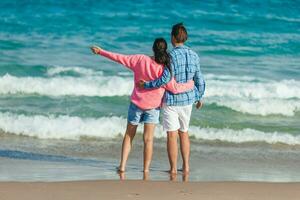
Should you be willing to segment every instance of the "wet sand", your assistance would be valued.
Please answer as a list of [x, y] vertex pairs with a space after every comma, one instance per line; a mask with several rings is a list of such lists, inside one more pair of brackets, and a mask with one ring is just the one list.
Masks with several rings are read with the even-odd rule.
[[185, 199], [222, 200], [231, 200], [235, 199], [242, 200], [290, 200], [298, 200], [300, 196], [300, 183], [275, 183], [253, 182], [182, 182], [160, 181], [138, 181], [130, 180], [125, 181], [107, 180], [103, 181], [81, 181], [59, 182], [4, 182], [0, 183], [0, 200], [41, 200], [39, 199], [47, 200], [53, 199], [58, 200], [91, 200], [108, 199], [112, 200], [123, 199], [137, 199], [146, 200], [150, 199], [179, 200]]

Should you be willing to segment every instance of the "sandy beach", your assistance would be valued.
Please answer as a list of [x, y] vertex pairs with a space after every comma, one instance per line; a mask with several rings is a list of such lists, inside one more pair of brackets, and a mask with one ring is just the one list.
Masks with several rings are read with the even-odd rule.
[[176, 200], [182, 199], [229, 200], [237, 199], [250, 200], [286, 200], [298, 200], [300, 196], [300, 183], [280, 183], [246, 182], [170, 182], [166, 181], [162, 182], [154, 181], [111, 181], [85, 181], [63, 182], [4, 182], [0, 183], [0, 200], [15, 200], [19, 199], [26, 200], [34, 200], [41, 199], [48, 200], [52, 199], [59, 200], [81, 200], [108, 199], [112, 200], [123, 199], [139, 199], [143, 200], [154, 199], [162, 199], [166, 200], [171, 199]]
[[[188, 200], [300, 200], [300, 0], [258, 0], [232, 1], [205, 0], [201, 1], [163, 0], [96, 1], [48, 0], [39, 1], [13, 0], [0, 0], [0, 200]], [[168, 91], [167, 81], [174, 79], [179, 83], [185, 83], [190, 80], [194, 80], [194, 87], [175, 95]], [[178, 144], [166, 130], [187, 130], [190, 143], [186, 134], [178, 134]], [[126, 172], [121, 175], [117, 171], [129, 148], [130, 154], [126, 163]], [[148, 175], [143, 174], [144, 170], [144, 157], [152, 160]], [[151, 152], [144, 141], [152, 141], [153, 130], [153, 156], [146, 156], [146, 151]], [[177, 167], [178, 176], [170, 176], [169, 169]], [[148, 82], [142, 89], [137, 87], [141, 80]], [[134, 134], [135, 127], [128, 128], [128, 123], [139, 124]], [[196, 107], [198, 99], [204, 103], [200, 110]], [[155, 128], [147, 126], [156, 122], [159, 116], [159, 122]], [[182, 173], [189, 165], [189, 176]], [[177, 143], [178, 161], [174, 163]], [[127, 146], [122, 140], [126, 134]], [[174, 87], [180, 90], [180, 84]]]

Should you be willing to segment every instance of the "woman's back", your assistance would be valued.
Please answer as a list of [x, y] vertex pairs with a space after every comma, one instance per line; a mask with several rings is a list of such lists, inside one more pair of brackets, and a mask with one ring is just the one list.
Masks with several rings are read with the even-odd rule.
[[[154, 80], [158, 78], [162, 75], [164, 68], [161, 64], [156, 63], [152, 58], [146, 55], [141, 54], [131, 55], [124, 55], [111, 52], [102, 49], [99, 53], [101, 55], [117, 62], [125, 66], [134, 72], [134, 81], [135, 83], [140, 80], [149, 81]], [[134, 83], [134, 88], [131, 97], [131, 102], [137, 106], [142, 109], [151, 109], [159, 107], [165, 90], [164, 88], [156, 88], [152, 90], [148, 90], [142, 89], [137, 88]]]
[[[132, 70], [134, 71], [134, 82], [136, 83], [140, 80], [148, 81], [157, 79], [158, 78], [162, 75], [164, 68], [161, 64], [156, 63], [151, 57], [144, 55], [135, 55], [139, 57], [139, 61], [136, 65]], [[135, 85], [131, 96], [131, 100], [134, 104], [143, 109], [150, 109], [159, 107], [161, 103], [165, 90], [164, 88], [156, 88], [152, 90], [139, 89]]]

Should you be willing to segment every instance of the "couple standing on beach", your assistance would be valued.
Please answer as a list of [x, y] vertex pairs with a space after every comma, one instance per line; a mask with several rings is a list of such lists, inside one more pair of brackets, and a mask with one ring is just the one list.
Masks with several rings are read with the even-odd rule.
[[110, 52], [95, 46], [90, 49], [95, 53], [122, 64], [134, 72], [134, 79], [135, 85], [131, 97], [131, 101], [128, 112], [128, 118], [127, 128], [123, 140], [121, 158], [119, 172], [124, 172], [126, 164], [131, 148], [133, 139], [136, 133], [137, 127], [139, 123], [144, 123], [144, 131], [143, 135], [144, 141], [144, 172], [149, 172], [153, 149], [153, 141], [155, 125], [159, 123], [160, 108], [162, 111], [162, 120], [163, 128], [167, 133], [167, 148], [170, 166], [170, 174], [177, 174], [177, 162], [178, 152], [177, 141], [179, 136], [180, 142], [180, 147], [183, 163], [182, 167], [183, 173], [189, 173], [190, 143], [188, 129], [192, 110], [192, 106], [195, 102], [197, 110], [202, 107], [201, 99], [205, 90], [205, 83], [200, 68], [200, 60], [198, 55], [188, 47], [184, 45], [188, 37], [186, 29], [182, 23], [172, 26], [171, 39], [173, 48], [169, 54], [167, 51], [167, 42], [162, 38], [155, 39], [152, 49], [155, 56], [150, 57], [146, 55], [139, 54], [135, 55], [124, 55]]

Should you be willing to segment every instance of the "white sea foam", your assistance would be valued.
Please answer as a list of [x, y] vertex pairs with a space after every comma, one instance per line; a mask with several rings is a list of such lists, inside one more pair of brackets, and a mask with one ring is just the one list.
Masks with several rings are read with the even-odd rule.
[[81, 75], [88, 76], [92, 76], [103, 75], [103, 72], [101, 71], [94, 71], [96, 70], [81, 67], [71, 66], [66, 67], [62, 66], [55, 66], [51, 67], [48, 67], [47, 70], [47, 75], [50, 76], [58, 75], [65, 72], [74, 72]]
[[295, 112], [300, 110], [300, 81], [292, 80], [283, 80], [279, 81], [269, 80], [260, 80], [250, 77], [245, 76], [243, 77], [209, 75], [207, 81], [207, 88], [205, 96], [208, 102], [227, 107], [240, 112], [261, 115], [280, 114], [288, 116], [293, 116]]
[[[124, 133], [126, 125], [126, 119], [114, 116], [112, 117], [90, 118], [83, 118], [67, 116], [44, 116], [38, 115], [32, 116], [18, 115], [10, 113], [0, 113], [0, 129], [8, 133], [12, 133], [20, 135], [32, 136], [45, 139], [72, 139], [77, 140], [82, 136], [111, 138]], [[190, 129], [190, 135], [194, 136], [198, 139], [213, 141], [218, 140], [226, 142], [240, 143], [247, 142], [263, 142], [272, 144], [277, 143], [282, 143], [290, 145], [300, 145], [300, 136], [294, 136], [288, 133], [270, 132], [268, 133], [251, 129], [236, 130], [228, 129], [204, 128], [193, 126]], [[165, 137], [166, 135], [162, 130], [160, 125], [156, 130], [155, 137]], [[139, 131], [142, 131], [142, 127], [140, 127]]]
[[33, 116], [17, 115], [9, 113], [0, 113], [0, 127], [3, 131], [20, 135], [32, 136], [44, 139], [78, 139], [82, 136], [99, 137], [114, 137], [119, 134], [124, 132], [126, 120], [122, 118], [118, 117], [104, 117], [97, 119], [91, 118], [87, 119], [83, 119], [78, 117], [62, 116], [47, 116], [37, 115]]
[[[244, 76], [239, 77], [235, 76], [209, 74], [205, 76], [206, 80], [206, 84], [205, 101], [209, 103], [215, 103], [218, 105], [227, 107], [240, 112], [259, 115], [281, 114], [288, 116], [293, 116], [296, 112], [300, 110], [300, 81], [296, 80], [282, 80], [278, 81], [270, 80], [258, 79], [254, 77]], [[56, 67], [47, 72], [51, 77], [16, 77], [9, 74], [0, 77], [0, 94], [38, 94], [48, 96], [61, 96], [65, 95], [78, 96], [97, 96], [101, 97], [108, 96], [117, 96], [130, 95], [133, 88], [133, 81], [132, 77], [126, 76], [105, 76], [90, 69], [85, 69], [73, 67], [67, 68]], [[52, 76], [66, 70], [72, 70], [85, 75], [79, 77], [63, 76]]]
[[77, 77], [53, 77], [49, 78], [33, 77], [17, 77], [7, 74], [0, 78], [0, 94], [16, 94], [20, 93], [25, 94], [36, 94], [54, 96], [70, 95], [79, 96], [119, 96], [128, 95], [131, 93], [133, 86], [133, 81], [129, 78], [123, 78], [115, 76], [99, 76]]
[[220, 80], [208, 79], [207, 82], [207, 87], [212, 88], [207, 90], [206, 96], [208, 97], [212, 96], [223, 97], [230, 96], [228, 97], [258, 99], [270, 98], [281, 99], [296, 98], [300, 98], [300, 81], [292, 80], [294, 79], [288, 80], [275, 81], [261, 82], [254, 82], [242, 80], [233, 80], [227, 79], [227, 81]]
[[291, 145], [299, 145], [300, 143], [300, 136], [294, 136], [290, 134], [286, 133], [272, 132], [264, 132], [252, 129], [247, 129], [237, 130], [227, 129], [205, 128], [195, 127], [191, 126], [190, 133], [199, 139], [212, 141], [216, 140], [235, 143], [256, 142], [263, 142], [271, 144], [280, 143]]
[[273, 114], [279, 114], [287, 116], [292, 116], [296, 113], [295, 112], [300, 110], [300, 101], [299, 99], [295, 100], [291, 99], [269, 99], [271, 98], [254, 100], [249, 99], [227, 98], [220, 99], [222, 98], [218, 98], [213, 100], [209, 99], [207, 103], [215, 103], [220, 106], [224, 106], [240, 112], [253, 114], [265, 116]]
[[283, 21], [292, 22], [298, 22], [296, 23], [300, 22], [300, 19], [298, 18], [294, 18], [286, 17], [278, 16], [270, 14], [266, 15], [266, 18], [269, 19], [274, 19]]

